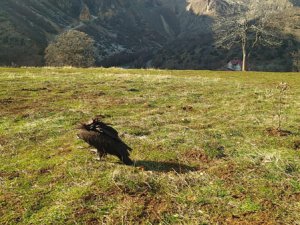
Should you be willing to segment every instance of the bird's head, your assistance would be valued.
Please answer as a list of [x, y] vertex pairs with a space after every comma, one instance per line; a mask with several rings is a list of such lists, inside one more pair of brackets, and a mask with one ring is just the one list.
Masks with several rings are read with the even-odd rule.
[[97, 115], [92, 119], [93, 123], [102, 122], [105, 117], [104, 115]]

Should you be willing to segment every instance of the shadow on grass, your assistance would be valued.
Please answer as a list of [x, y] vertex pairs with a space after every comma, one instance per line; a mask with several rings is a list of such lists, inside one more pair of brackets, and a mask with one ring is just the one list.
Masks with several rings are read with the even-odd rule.
[[179, 163], [173, 162], [168, 162], [154, 161], [140, 160], [136, 160], [134, 164], [135, 166], [142, 167], [147, 171], [166, 172], [174, 171], [178, 173], [186, 173], [192, 171], [196, 171], [198, 167], [194, 167]]

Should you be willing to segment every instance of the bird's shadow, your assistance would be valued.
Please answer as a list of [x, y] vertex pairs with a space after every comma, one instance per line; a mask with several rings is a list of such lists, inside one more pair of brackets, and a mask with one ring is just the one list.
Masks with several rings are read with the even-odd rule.
[[146, 171], [166, 172], [174, 171], [178, 173], [187, 173], [191, 171], [196, 171], [198, 167], [194, 167], [180, 163], [174, 162], [155, 161], [142, 160], [138, 160], [134, 162], [134, 166], [141, 167]]

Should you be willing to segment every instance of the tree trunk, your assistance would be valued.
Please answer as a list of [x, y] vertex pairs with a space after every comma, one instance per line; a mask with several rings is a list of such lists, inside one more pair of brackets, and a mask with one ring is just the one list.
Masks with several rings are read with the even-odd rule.
[[242, 71], [247, 71], [247, 56], [246, 45], [244, 42], [242, 45], [243, 58], [242, 65]]

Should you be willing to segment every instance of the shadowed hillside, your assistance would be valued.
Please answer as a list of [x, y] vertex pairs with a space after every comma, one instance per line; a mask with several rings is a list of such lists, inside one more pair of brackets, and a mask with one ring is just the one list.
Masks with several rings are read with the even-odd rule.
[[[233, 7], [230, 1], [218, 0], [104, 0], [6, 0], [0, 2], [0, 65], [44, 65], [44, 49], [59, 33], [71, 29], [75, 29], [87, 33], [95, 39], [98, 51], [97, 65], [106, 66], [145, 67], [177, 68], [184, 69], [188, 68], [211, 69], [217, 69], [227, 61], [228, 54], [224, 56], [224, 52], [213, 49], [213, 35], [211, 29], [214, 15], [220, 14]], [[293, 34], [300, 37], [298, 30], [299, 26], [298, 11], [293, 13], [289, 11], [292, 25], [286, 28], [284, 32]], [[216, 63], [213, 65], [207, 65], [206, 60]], [[287, 47], [280, 50], [284, 52], [289, 52]], [[274, 52], [273, 57], [278, 58]], [[294, 0], [295, 5], [299, 4]], [[283, 57], [287, 59], [288, 55]]]

